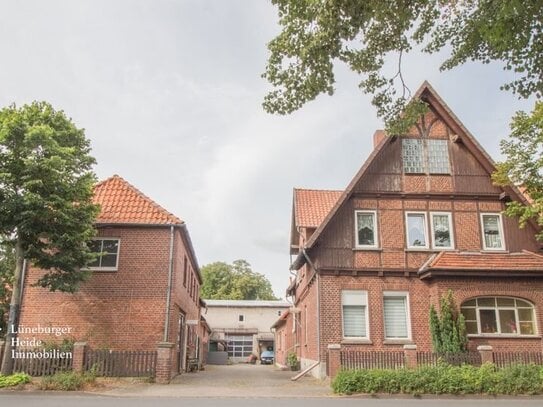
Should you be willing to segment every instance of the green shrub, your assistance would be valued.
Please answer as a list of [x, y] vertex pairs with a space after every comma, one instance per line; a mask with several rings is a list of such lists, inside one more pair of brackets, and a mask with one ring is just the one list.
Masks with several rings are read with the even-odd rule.
[[335, 393], [343, 394], [364, 393], [372, 394], [377, 393], [403, 393], [416, 395], [423, 394], [506, 394], [510, 395], [523, 394], [535, 394], [543, 392], [543, 368], [533, 365], [514, 365], [506, 368], [498, 369], [492, 364], [486, 364], [480, 367], [475, 367], [470, 365], [454, 366], [440, 362], [437, 366], [426, 366], [414, 369], [380, 370], [346, 370], [340, 371], [333, 381], [332, 386]]
[[31, 378], [30, 376], [24, 373], [14, 373], [16, 374], [8, 375], [1, 375], [0, 373], [0, 388], [7, 387], [18, 386], [16, 385], [24, 384], [30, 382]]
[[40, 390], [59, 390], [68, 391], [81, 390], [87, 385], [91, 385], [95, 383], [96, 377], [93, 372], [82, 373], [72, 372], [61, 372], [53, 375], [44, 377], [40, 383]]

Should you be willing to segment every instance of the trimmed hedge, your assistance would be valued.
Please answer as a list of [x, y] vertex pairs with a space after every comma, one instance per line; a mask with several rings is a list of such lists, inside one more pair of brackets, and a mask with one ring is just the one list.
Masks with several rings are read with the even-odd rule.
[[454, 366], [442, 363], [437, 366], [427, 366], [414, 369], [408, 369], [386, 370], [382, 369], [366, 370], [346, 370], [340, 371], [333, 381], [332, 386], [335, 393], [342, 394], [365, 393], [373, 394], [378, 393], [403, 393], [416, 395], [423, 394], [505, 394], [509, 395], [524, 394], [537, 394], [543, 392], [543, 368], [535, 365], [513, 365], [509, 367], [497, 369], [492, 363], [485, 364], [480, 367], [475, 367], [470, 365]]

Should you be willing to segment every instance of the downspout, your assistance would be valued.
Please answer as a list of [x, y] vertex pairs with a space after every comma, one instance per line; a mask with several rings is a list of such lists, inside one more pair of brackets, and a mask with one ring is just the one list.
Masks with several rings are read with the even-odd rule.
[[173, 260], [174, 238], [174, 225], [170, 225], [170, 249], [169, 254], [168, 277], [168, 281], [166, 302], [165, 317], [165, 322], [163, 338], [163, 342], [168, 342], [169, 330], [170, 316], [171, 294], [172, 283], [173, 273]]
[[25, 281], [27, 266], [27, 261], [25, 258], [23, 261], [23, 265], [21, 277], [21, 283], [20, 298], [19, 302], [22, 306], [23, 295], [24, 296]]

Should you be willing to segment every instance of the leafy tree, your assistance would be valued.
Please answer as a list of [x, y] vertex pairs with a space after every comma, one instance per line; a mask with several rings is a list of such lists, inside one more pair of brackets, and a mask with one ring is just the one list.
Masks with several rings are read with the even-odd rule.
[[[62, 111], [55, 111], [51, 105], [45, 102], [34, 102], [19, 108], [14, 105], [0, 110], [0, 236], [6, 236], [6, 243], [13, 247], [15, 264], [8, 326], [18, 326], [21, 279], [24, 259], [36, 266], [46, 271], [36, 284], [54, 291], [74, 292], [89, 274], [80, 269], [94, 259], [86, 244], [95, 234], [93, 224], [99, 208], [91, 202], [94, 184], [96, 179], [91, 167], [96, 161], [89, 155], [90, 147], [82, 129], [78, 129]], [[2, 373], [8, 374], [12, 370], [11, 339], [17, 335], [8, 330]]]
[[[537, 102], [532, 113], [517, 112], [513, 118], [511, 125], [511, 133], [508, 140], [502, 140], [501, 145], [502, 152], [507, 160], [497, 165], [497, 171], [493, 174], [493, 178], [496, 183], [503, 186], [512, 184], [520, 186], [529, 197], [528, 204], [515, 201], [507, 203], [505, 214], [509, 216], [518, 217], [521, 227], [524, 227], [529, 220], [533, 219], [538, 225], [543, 226], [543, 102]], [[543, 240], [543, 230], [537, 236], [539, 240]]]
[[[402, 75], [402, 57], [417, 45], [429, 54], [443, 50], [450, 51], [450, 55], [441, 65], [440, 70], [451, 69], [468, 61], [477, 61], [486, 64], [492, 61], [502, 62], [504, 70], [515, 70], [515, 80], [502, 86], [525, 98], [536, 94], [539, 98], [543, 92], [543, 0], [476, 0], [454, 1], [431, 0], [271, 0], [278, 8], [281, 31], [268, 45], [270, 55], [264, 76], [275, 88], [265, 98], [263, 105], [267, 112], [286, 114], [298, 109], [322, 93], [333, 94], [335, 81], [334, 65], [339, 62], [346, 64], [351, 70], [363, 77], [360, 86], [363, 92], [371, 94], [379, 116], [384, 118], [389, 134], [401, 134], [418, 118], [425, 105], [417, 101], [407, 104], [410, 94]], [[396, 68], [391, 71], [389, 66], [391, 62]]]
[[4, 337], [7, 331], [7, 319], [11, 295], [11, 289], [13, 282], [13, 274], [15, 267], [15, 261], [13, 247], [5, 244], [0, 246], [0, 338]]
[[439, 316], [432, 304], [430, 311], [430, 329], [434, 351], [440, 353], [453, 353], [466, 351], [467, 347], [467, 338], [465, 326], [465, 320], [462, 314], [458, 313], [455, 308], [451, 289], [447, 293], [440, 298], [440, 314]]
[[224, 262], [216, 262], [206, 265], [201, 268], [203, 279], [203, 283], [201, 291], [201, 297], [208, 299], [252, 300], [273, 300], [278, 299], [274, 296], [270, 281], [262, 274], [252, 271], [250, 264], [244, 260], [235, 260], [231, 265]]

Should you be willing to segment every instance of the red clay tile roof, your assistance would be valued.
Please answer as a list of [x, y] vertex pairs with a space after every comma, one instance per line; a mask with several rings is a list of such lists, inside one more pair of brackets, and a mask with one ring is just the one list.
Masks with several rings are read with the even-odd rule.
[[156, 225], [181, 224], [184, 222], [163, 208], [118, 175], [115, 175], [95, 185], [94, 192], [93, 202], [100, 205], [101, 209], [97, 219], [95, 223], [102, 224], [141, 224]]
[[295, 215], [295, 225], [301, 227], [310, 227], [317, 228], [323, 221], [335, 204], [341, 195], [343, 191], [321, 190], [299, 189], [294, 189]]
[[431, 270], [482, 270], [505, 271], [543, 271], [543, 256], [524, 250], [525, 251], [514, 253], [492, 253], [470, 252], [441, 252], [421, 268], [420, 272]]

